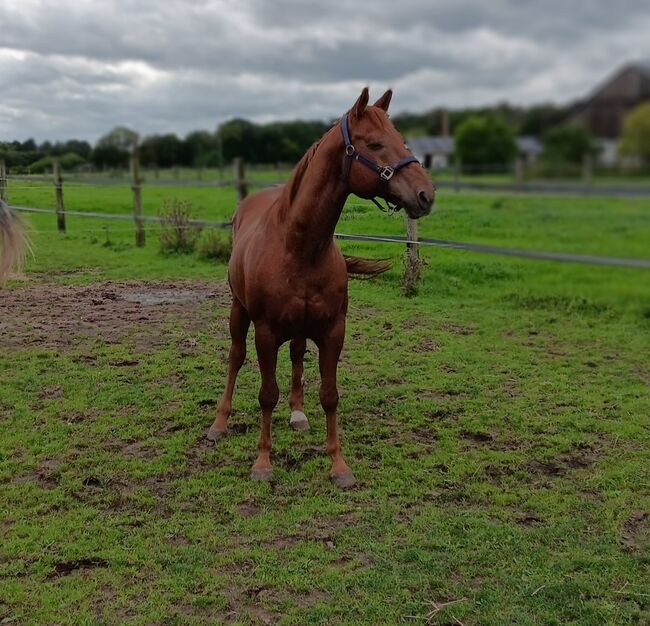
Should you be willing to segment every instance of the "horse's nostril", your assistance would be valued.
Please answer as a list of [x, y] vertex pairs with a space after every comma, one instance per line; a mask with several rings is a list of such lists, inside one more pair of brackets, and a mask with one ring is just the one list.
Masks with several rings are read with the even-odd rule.
[[432, 202], [431, 198], [429, 197], [425, 191], [421, 191], [417, 193], [418, 197], [418, 201], [422, 208], [428, 208], [431, 206]]

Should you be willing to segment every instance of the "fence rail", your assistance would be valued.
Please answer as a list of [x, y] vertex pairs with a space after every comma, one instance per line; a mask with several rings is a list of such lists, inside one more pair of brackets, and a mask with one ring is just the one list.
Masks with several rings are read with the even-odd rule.
[[456, 190], [485, 191], [496, 191], [522, 193], [530, 193], [546, 195], [577, 196], [583, 195], [625, 197], [650, 197], [650, 185], [640, 185], [632, 184], [616, 185], [600, 183], [589, 185], [573, 183], [527, 181], [519, 183], [473, 181], [461, 180], [451, 181], [443, 180], [435, 182], [438, 188], [452, 188]]
[[[643, 269], [650, 269], [650, 259], [626, 258], [521, 249], [474, 243], [469, 243], [422, 237], [414, 239], [401, 235], [394, 235], [386, 236], [366, 234], [353, 234], [336, 232], [334, 236], [340, 240], [380, 243], [389, 243], [405, 245], [409, 247], [427, 246], [468, 251], [479, 253], [523, 258], [527, 259], [577, 263], [604, 266], [621, 267]], [[112, 220], [131, 221], [133, 216], [125, 214], [108, 214], [93, 212], [67, 211], [66, 214], [71, 216]], [[227, 229], [231, 227], [231, 222], [225, 222], [198, 220], [188, 220], [193, 227], [209, 227], [221, 229]], [[48, 209], [10, 205], [11, 209], [18, 211], [56, 215], [56, 211]], [[164, 218], [144, 215], [140, 219], [158, 224], [164, 222]]]
[[[131, 162], [130, 179], [102, 178], [74, 178], [65, 180], [65, 187], [105, 188], [130, 185], [133, 198], [133, 214], [110, 214], [88, 211], [66, 211], [64, 204], [64, 180], [58, 162], [54, 161], [53, 178], [36, 179], [21, 177], [8, 177], [4, 163], [0, 162], [0, 198], [6, 199], [11, 188], [47, 189], [46, 184], [54, 184], [57, 210], [25, 206], [10, 206], [17, 211], [56, 215], [58, 232], [66, 233], [65, 216], [69, 216], [134, 222], [136, 246], [145, 246], [147, 228], [144, 223], [161, 224], [165, 218], [144, 215], [142, 211], [142, 187], [145, 180], [141, 177], [138, 158], [134, 156]], [[406, 217], [406, 235], [379, 236], [367, 234], [334, 233], [337, 239], [350, 241], [400, 244], [406, 246], [406, 268], [404, 276], [404, 287], [406, 292], [413, 292], [421, 274], [420, 245], [537, 260], [578, 263], [605, 266], [650, 269], [650, 259], [622, 258], [521, 249], [473, 243], [468, 243], [418, 237], [417, 222]], [[542, 184], [525, 181], [519, 176], [516, 183], [473, 182], [461, 181], [457, 170], [453, 181], [440, 180], [439, 187], [452, 187], [457, 191], [463, 189], [547, 193], [580, 194], [597, 192], [589, 180], [589, 185]], [[268, 187], [281, 182], [248, 180], [244, 162], [237, 158], [233, 164], [233, 179], [180, 181], [178, 177], [170, 180], [155, 179], [147, 182], [147, 187], [182, 186], [223, 188], [233, 187], [240, 202], [245, 197], [250, 187]], [[608, 192], [615, 195], [650, 195], [650, 187], [612, 186], [606, 187], [598, 186], [598, 193]], [[189, 220], [188, 228], [207, 227], [223, 229], [230, 228], [230, 222]], [[44, 186], [25, 185], [29, 182], [36, 182]]]

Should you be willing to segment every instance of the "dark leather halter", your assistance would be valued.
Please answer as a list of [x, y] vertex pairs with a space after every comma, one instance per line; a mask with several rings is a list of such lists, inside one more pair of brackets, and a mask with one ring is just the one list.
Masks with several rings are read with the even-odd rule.
[[376, 162], [357, 150], [352, 143], [350, 135], [348, 114], [343, 116], [340, 123], [345, 149], [345, 158], [343, 170], [343, 180], [347, 185], [349, 182], [349, 176], [353, 161], [357, 161], [361, 163], [378, 174], [380, 179], [380, 196], [387, 202], [387, 208], [384, 208], [374, 197], [370, 199], [382, 210], [396, 211], [402, 208], [396, 204], [391, 206], [388, 196], [388, 183], [397, 171], [413, 163], [419, 163], [418, 159], [412, 155], [404, 157], [392, 165], [381, 165]]

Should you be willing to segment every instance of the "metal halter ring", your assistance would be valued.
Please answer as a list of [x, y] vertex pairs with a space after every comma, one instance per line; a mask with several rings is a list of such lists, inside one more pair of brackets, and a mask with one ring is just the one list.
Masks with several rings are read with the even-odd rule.
[[345, 148], [345, 153], [347, 156], [351, 156], [354, 155], [355, 151], [355, 147], [351, 144], [347, 144]]
[[390, 166], [385, 166], [381, 169], [380, 174], [380, 176], [383, 180], [388, 181], [391, 179], [394, 173], [394, 169]]

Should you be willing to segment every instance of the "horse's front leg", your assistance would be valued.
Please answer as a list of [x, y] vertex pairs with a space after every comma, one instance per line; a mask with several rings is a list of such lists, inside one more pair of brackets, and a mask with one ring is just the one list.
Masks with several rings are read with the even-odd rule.
[[251, 479], [269, 481], [273, 479], [273, 472], [270, 460], [271, 442], [271, 423], [272, 413], [279, 399], [279, 390], [276, 378], [277, 355], [280, 343], [278, 339], [266, 324], [260, 324], [255, 326], [255, 340], [261, 376], [261, 386], [259, 394], [259, 401], [262, 413], [260, 438], [258, 446], [258, 457], [252, 468]]
[[306, 430], [310, 427], [307, 418], [304, 412], [304, 381], [303, 377], [304, 367], [304, 357], [306, 349], [306, 340], [303, 338], [296, 338], [291, 341], [290, 346], [290, 355], [292, 363], [292, 386], [289, 401], [291, 411], [290, 426], [296, 430]]
[[337, 410], [339, 398], [337, 386], [337, 367], [344, 340], [345, 330], [345, 316], [341, 315], [330, 330], [317, 341], [319, 352], [319, 365], [321, 377], [320, 400], [326, 415], [327, 431], [327, 452], [331, 455], [332, 464], [330, 476], [335, 485], [341, 488], [349, 488], [357, 482], [342, 454], [337, 425]]

